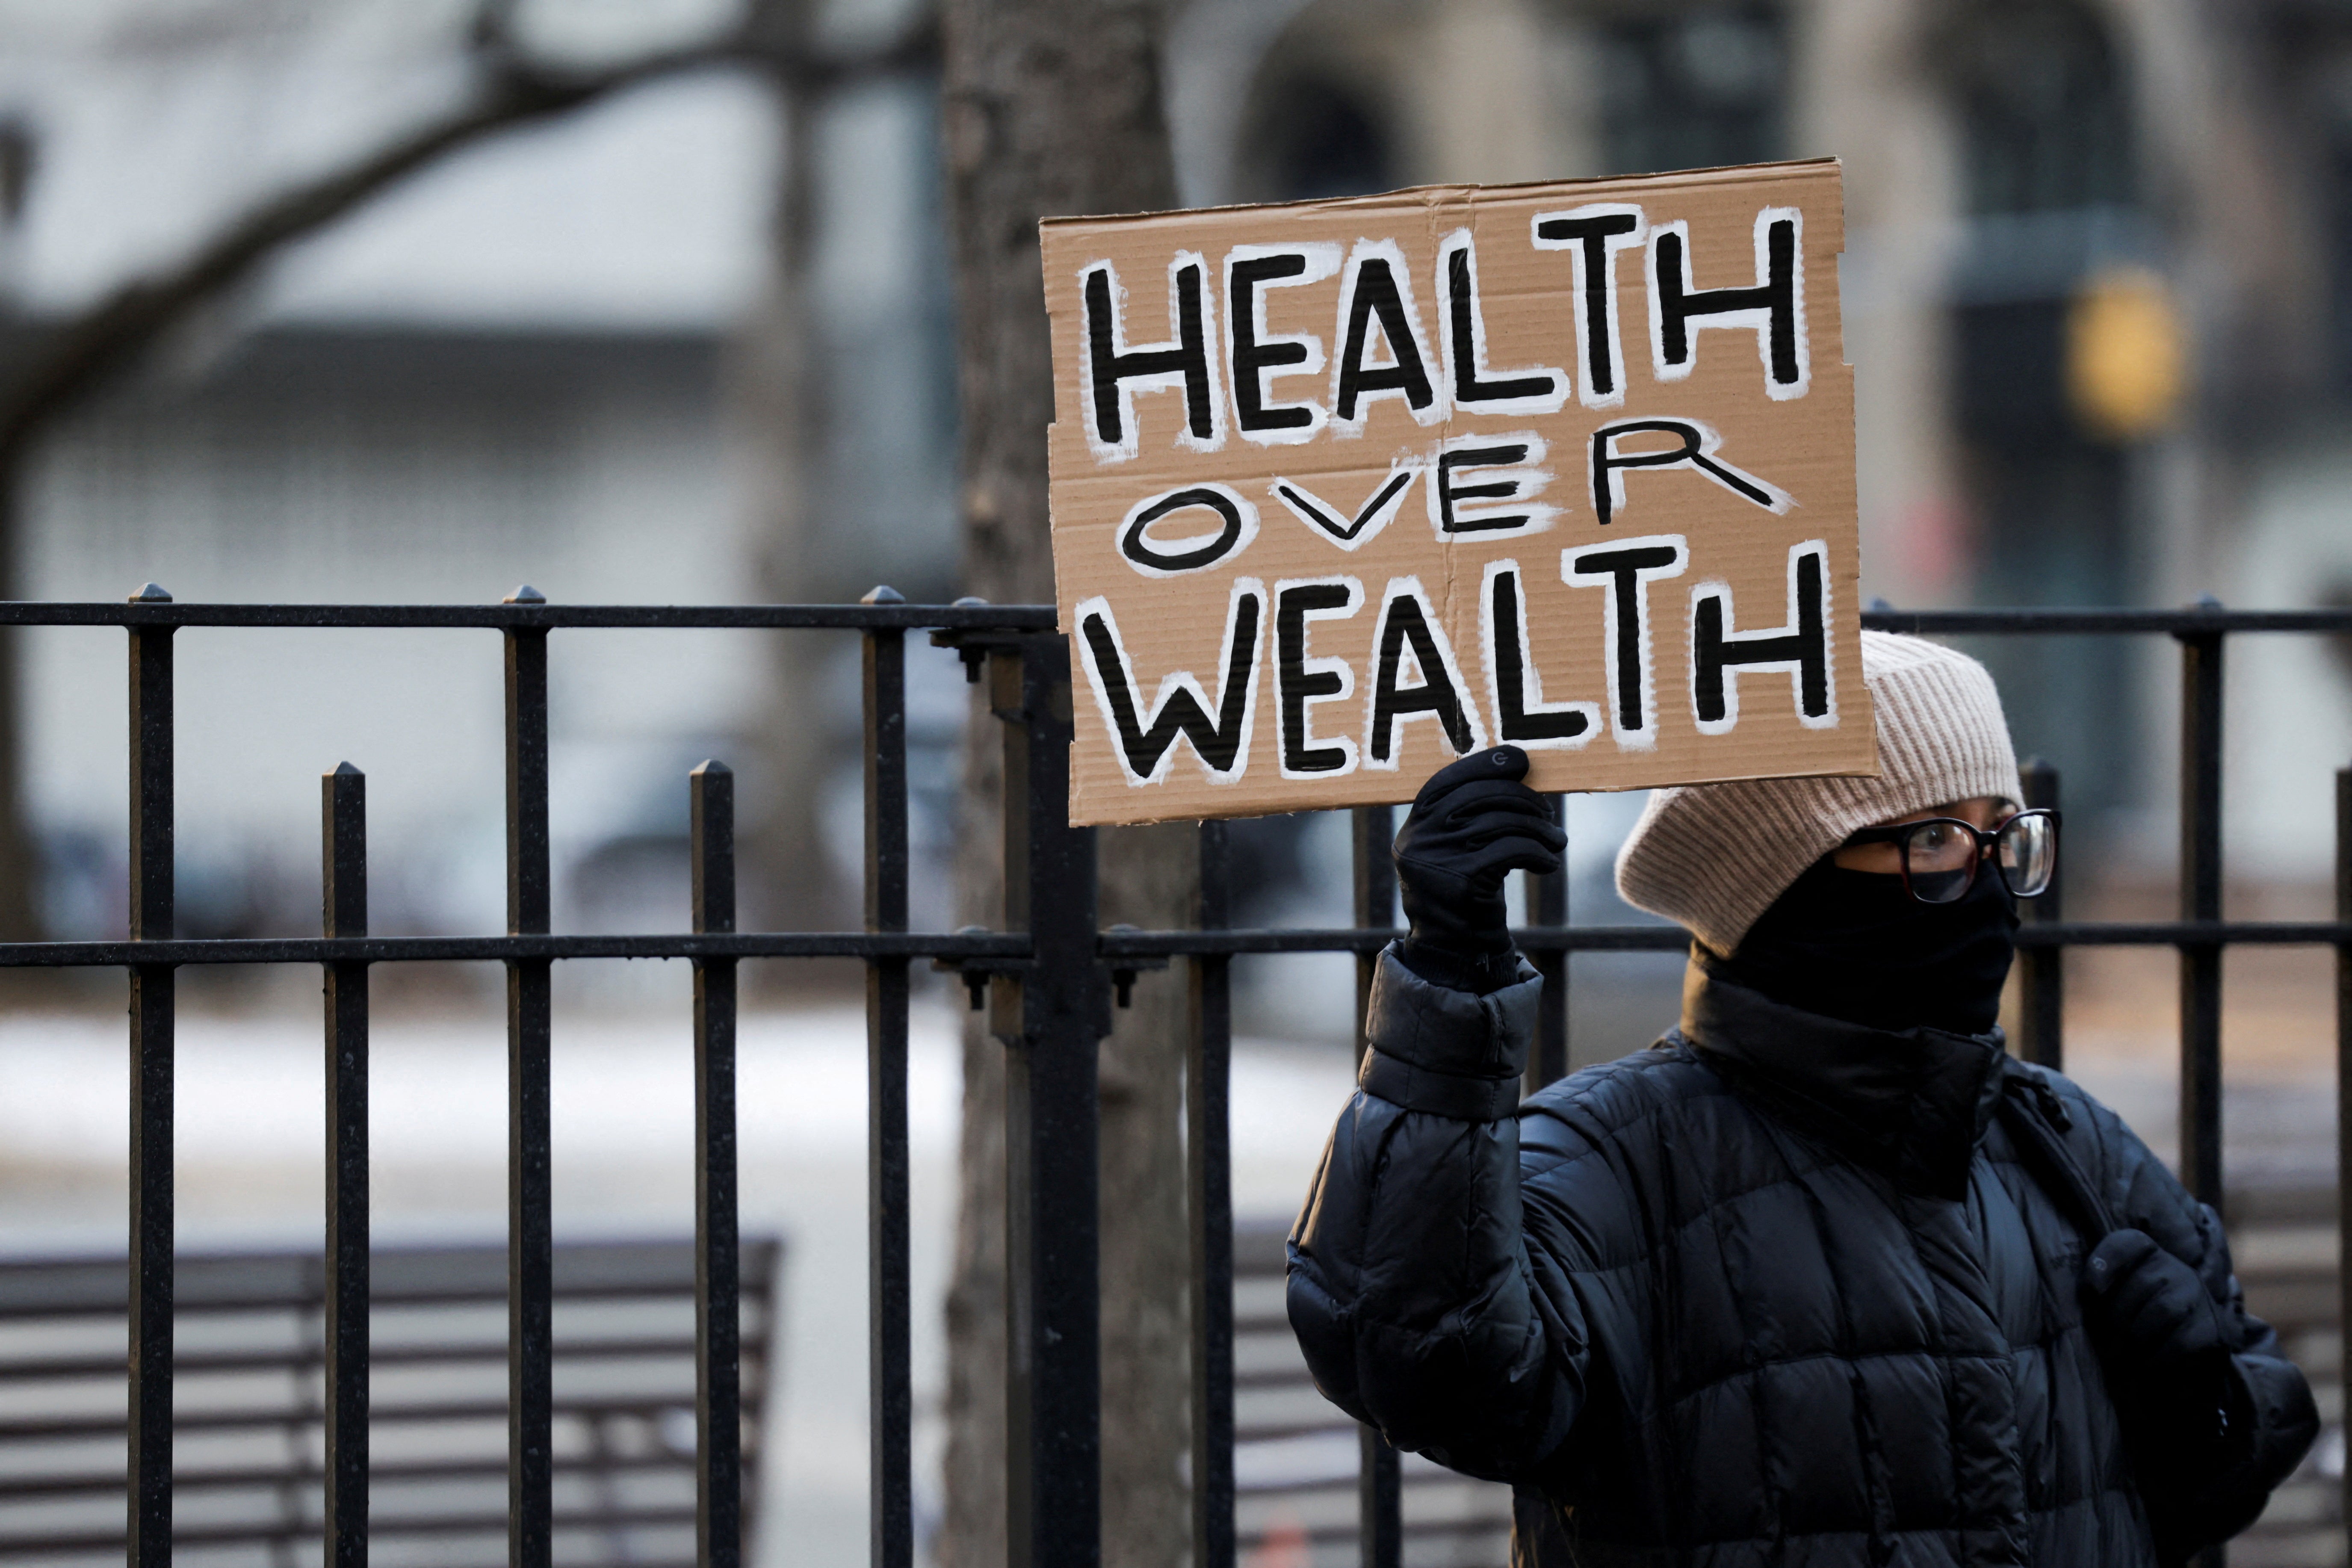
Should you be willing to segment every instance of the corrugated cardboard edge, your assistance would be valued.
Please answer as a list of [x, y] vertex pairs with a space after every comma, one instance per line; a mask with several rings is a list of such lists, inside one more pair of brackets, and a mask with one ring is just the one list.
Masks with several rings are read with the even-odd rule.
[[1653, 187], [1686, 184], [1723, 183], [1728, 175], [1767, 180], [1785, 177], [1794, 172], [1811, 168], [1842, 167], [1841, 158], [1829, 156], [1676, 171], [1659, 174], [1593, 176], [1571, 179], [1540, 179], [1496, 184], [1434, 184], [1402, 187], [1379, 194], [1281, 203], [1246, 203], [1142, 214], [1062, 215], [1039, 219], [1040, 231], [1058, 226], [1080, 224], [1148, 224], [1163, 218], [1192, 218], [1217, 214], [1251, 212], [1276, 207], [1302, 211], [1340, 211], [1418, 199], [1428, 205], [1450, 196], [1467, 200], [1472, 193], [1498, 195], [1528, 189], [1614, 186], [1637, 178]]

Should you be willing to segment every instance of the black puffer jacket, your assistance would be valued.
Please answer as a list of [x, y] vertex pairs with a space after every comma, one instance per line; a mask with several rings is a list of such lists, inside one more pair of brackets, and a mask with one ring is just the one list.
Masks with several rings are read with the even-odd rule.
[[[1376, 982], [1362, 1088], [1341, 1116], [1290, 1246], [1289, 1315], [1321, 1389], [1401, 1447], [1550, 1500], [1551, 1544], [1529, 1555], [1594, 1564], [2140, 1565], [2168, 1560], [2248, 1525], [2317, 1431], [2311, 1394], [2267, 1326], [2243, 1311], [2220, 1226], [2116, 1117], [2064, 1078], [2010, 1061], [1998, 1037], [1878, 1032], [1801, 1013], [1693, 971], [1682, 1027], [1639, 1055], [1579, 1073], [1517, 1105], [1515, 1090], [1541, 983], [1532, 976], [1483, 998], [1423, 983], [1390, 952]], [[2079, 1279], [2090, 1244], [2015, 1127], [2020, 1110], [2037, 1116], [2114, 1215], [2193, 1267], [2225, 1311], [2234, 1355], [2160, 1388], [2112, 1384], [2085, 1321]]]

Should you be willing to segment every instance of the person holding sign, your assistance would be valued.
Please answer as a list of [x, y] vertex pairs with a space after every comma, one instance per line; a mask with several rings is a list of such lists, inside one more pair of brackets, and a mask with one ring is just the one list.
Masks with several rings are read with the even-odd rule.
[[1861, 664], [1876, 715], [1878, 776], [1750, 780], [1658, 791], [1617, 861], [1626, 898], [1694, 933], [1682, 1022], [1649, 1049], [1517, 1098], [1542, 983], [1510, 947], [1501, 890], [1509, 869], [1555, 873], [1563, 846], [1513, 746], [1479, 751], [1429, 777], [1395, 842], [1409, 932], [1381, 956], [1359, 1091], [1340, 1118], [1289, 1246], [1288, 1313], [1320, 1388], [1400, 1447], [1521, 1489], [1519, 1560], [1545, 1563], [2141, 1565], [2175, 1562], [2247, 1526], [2317, 1434], [2310, 1389], [2237, 1290], [2221, 1227], [2116, 1116], [2061, 1075], [2008, 1058], [1996, 1020], [2021, 899], [2046, 888], [2057, 848], [2054, 815], [2024, 811], [2011, 746], [1991, 678], [1966, 656], [1916, 638], [1862, 633]]

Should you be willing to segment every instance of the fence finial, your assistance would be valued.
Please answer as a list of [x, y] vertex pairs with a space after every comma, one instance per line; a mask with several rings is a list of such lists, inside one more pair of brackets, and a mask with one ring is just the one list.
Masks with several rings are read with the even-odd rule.
[[144, 584], [140, 591], [131, 596], [130, 602], [172, 602], [172, 595], [156, 583], [149, 582]]
[[905, 602], [903, 595], [894, 588], [887, 585], [877, 585], [866, 593], [860, 601], [864, 605], [871, 605], [901, 604]]
[[506, 595], [502, 603], [519, 605], [537, 605], [546, 603], [545, 596], [530, 584], [523, 584]]

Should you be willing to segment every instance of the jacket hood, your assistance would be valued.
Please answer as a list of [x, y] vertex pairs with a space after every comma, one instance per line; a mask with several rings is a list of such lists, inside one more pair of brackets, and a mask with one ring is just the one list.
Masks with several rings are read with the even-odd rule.
[[2001, 1030], [1971, 1037], [1922, 1026], [1899, 1032], [1876, 1029], [1801, 1011], [1712, 974], [1696, 958], [1686, 972], [1681, 1034], [1737, 1089], [1789, 1125], [1827, 1142], [1843, 1155], [1912, 1191], [1954, 1201], [1965, 1196], [1974, 1152], [2000, 1100], [2006, 1052]]

